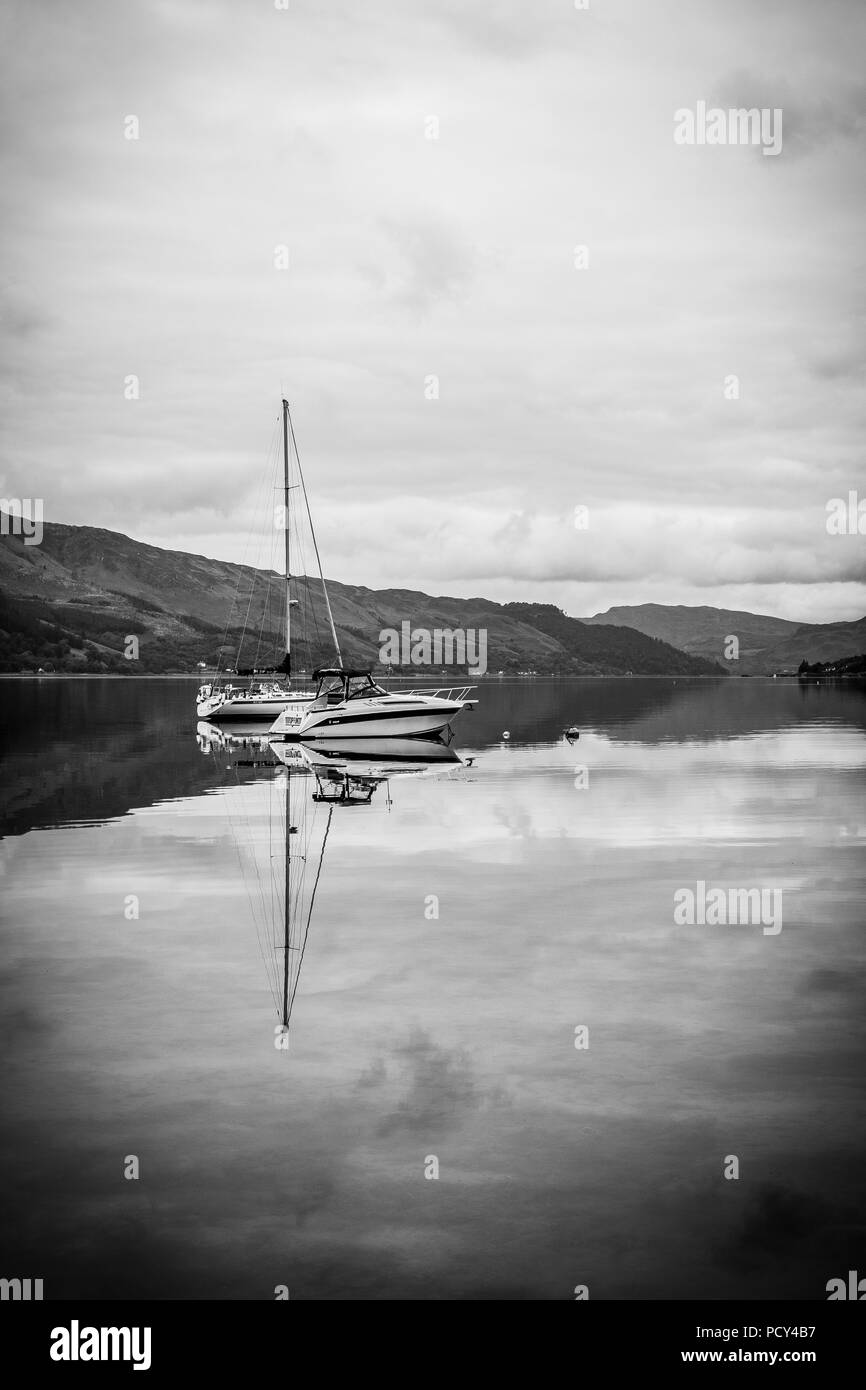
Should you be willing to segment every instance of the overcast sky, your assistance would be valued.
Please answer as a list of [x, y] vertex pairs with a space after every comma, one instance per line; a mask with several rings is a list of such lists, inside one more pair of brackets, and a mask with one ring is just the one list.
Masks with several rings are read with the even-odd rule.
[[[708, 603], [821, 622], [866, 613], [865, 537], [827, 535], [826, 502], [866, 484], [863, 450], [865, 337], [864, 190], [866, 4], [853, 0], [592, 0], [585, 12], [567, 0], [290, 0], [285, 12], [268, 0], [22, 0], [4, 6], [3, 187], [7, 204], [2, 257], [2, 495], [44, 497], [46, 519], [108, 527], [159, 545], [240, 560], [282, 393], [290, 397], [327, 575], [350, 583], [555, 602], [577, 616], [626, 602]], [[758, 147], [675, 145], [673, 111], [702, 102], [783, 109], [783, 152], [767, 158]], [[124, 400], [124, 378], [140, 377], [141, 400]], [[140, 139], [123, 137], [127, 116], [139, 118]], [[589, 507], [588, 530], [574, 528], [576, 506]], [[289, 270], [274, 268], [278, 245], [288, 246]], [[728, 376], [739, 377], [739, 400], [724, 398]], [[588, 246], [588, 268], [575, 268], [575, 246]], [[425, 398], [425, 378], [437, 376], [439, 399]]]

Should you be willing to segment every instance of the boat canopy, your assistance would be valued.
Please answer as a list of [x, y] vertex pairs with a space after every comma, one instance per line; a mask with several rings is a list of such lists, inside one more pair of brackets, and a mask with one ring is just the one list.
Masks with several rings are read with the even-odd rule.
[[376, 683], [369, 668], [320, 668], [313, 673], [317, 683], [315, 700], [310, 707], [310, 712], [317, 711], [328, 705], [339, 704], [355, 699], [374, 696], [386, 697], [388, 693]]
[[368, 668], [352, 668], [336, 667], [334, 668], [319, 668], [313, 672], [313, 679], [318, 679], [331, 677], [342, 678], [357, 678], [367, 676], [371, 676], [373, 672]]

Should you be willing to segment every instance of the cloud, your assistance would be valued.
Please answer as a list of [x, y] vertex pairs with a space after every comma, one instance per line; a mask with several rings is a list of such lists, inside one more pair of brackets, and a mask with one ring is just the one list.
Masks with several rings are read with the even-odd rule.
[[862, 141], [866, 135], [866, 83], [850, 81], [834, 85], [831, 95], [815, 91], [815, 87], [777, 74], [760, 74], [747, 70], [738, 70], [721, 77], [713, 90], [713, 104], [728, 108], [782, 109], [783, 115], [783, 153], [790, 159], [813, 153], [837, 140]]
[[[866, 105], [858, 58], [862, 8], [794, 5], [631, 3], [580, 12], [567, 4], [418, 5], [293, 2], [291, 9], [142, 2], [125, 14], [86, 0], [78, 6], [19, 9], [11, 22], [16, 58], [2, 97], [7, 135], [0, 171], [11, 199], [1, 244], [10, 306], [0, 331], [6, 374], [2, 404], [5, 492], [44, 498], [47, 520], [111, 527], [152, 542], [240, 560], [282, 393], [290, 394], [328, 572], [356, 584], [421, 587], [513, 597], [521, 584], [572, 607], [581, 593], [595, 607], [691, 592], [727, 607], [745, 591], [771, 605], [800, 602], [803, 618], [853, 617], [866, 601], [852, 545], [829, 548], [815, 520], [826, 500], [858, 484], [866, 412], [854, 384], [864, 356], [861, 165]], [[715, 88], [724, 103], [784, 106], [786, 147], [779, 161], [673, 146], [671, 112]], [[575, 558], [566, 519], [582, 503], [605, 525]], [[126, 114], [140, 117], [141, 139], [124, 139]], [[140, 400], [124, 399], [127, 375], [140, 377]], [[289, 247], [289, 270], [274, 269], [275, 246]], [[439, 140], [424, 138], [429, 114], [440, 119]], [[577, 244], [589, 247], [588, 268], [574, 268]], [[428, 376], [439, 378], [439, 399], [424, 396]], [[740, 382], [736, 401], [723, 395], [729, 375]]]
[[462, 43], [470, 47], [475, 54], [487, 59], [491, 56], [514, 60], [529, 60], [542, 49], [576, 37], [575, 16], [553, 0], [536, 0], [532, 10], [531, 23], [527, 24], [525, 6], [518, 0], [496, 0], [495, 4], [479, 8], [454, 0], [440, 0], [433, 11], [438, 21]]
[[809, 1263], [814, 1269], [827, 1269], [828, 1277], [840, 1263], [844, 1263], [850, 1249], [852, 1224], [856, 1221], [856, 1210], [840, 1205], [812, 1192], [802, 1191], [778, 1182], [767, 1182], [746, 1198], [744, 1211], [738, 1229], [721, 1241], [720, 1262], [747, 1271], [769, 1262]]
[[470, 1061], [466, 1054], [439, 1046], [422, 1029], [416, 1029], [407, 1040], [395, 1049], [395, 1057], [400, 1073], [400, 1083], [403, 1094], [394, 1107], [382, 1118], [377, 1132], [383, 1136], [399, 1132], [441, 1134], [462, 1125], [466, 1115], [484, 1104], [485, 1096], [477, 1087]]
[[468, 295], [474, 274], [474, 254], [447, 225], [433, 215], [419, 216], [410, 219], [396, 220], [385, 218], [380, 223], [384, 238], [381, 254], [375, 263], [362, 265], [362, 271], [386, 298], [421, 318], [427, 317], [431, 311], [448, 303], [458, 303]]
[[799, 992], [811, 999], [815, 996], [838, 996], [853, 995], [859, 998], [864, 992], [864, 980], [862, 974], [855, 972], [844, 972], [830, 968], [820, 968], [810, 972], [804, 979], [799, 988]]

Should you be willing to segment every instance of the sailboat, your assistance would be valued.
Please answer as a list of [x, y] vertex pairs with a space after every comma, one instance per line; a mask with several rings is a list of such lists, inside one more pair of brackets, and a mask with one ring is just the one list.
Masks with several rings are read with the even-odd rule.
[[238, 671], [237, 675], [249, 677], [246, 688], [218, 678], [202, 685], [197, 693], [196, 710], [198, 719], [215, 724], [230, 722], [271, 722], [287, 709], [300, 716], [314, 698], [314, 691], [292, 688], [291, 680], [292, 610], [299, 602], [291, 596], [291, 543], [290, 508], [292, 488], [289, 475], [290, 437], [298, 471], [299, 485], [303, 493], [337, 662], [342, 662], [336, 631], [314, 531], [295, 439], [288, 400], [282, 399], [284, 530], [285, 615], [284, 623], [285, 653], [283, 661], [276, 667], [255, 667]]
[[[285, 545], [285, 656], [281, 666], [267, 670], [249, 669], [238, 674], [259, 678], [246, 689], [213, 682], [200, 687], [196, 704], [198, 719], [217, 724], [229, 721], [267, 720], [273, 736], [306, 739], [332, 738], [439, 737], [463, 709], [471, 708], [478, 702], [470, 697], [473, 686], [390, 692], [379, 686], [369, 668], [348, 669], [344, 667], [314, 529], [288, 403], [282, 400]], [[337, 665], [315, 670], [316, 691], [291, 689], [291, 611], [296, 602], [291, 596], [289, 441], [290, 435], [325, 602]]]

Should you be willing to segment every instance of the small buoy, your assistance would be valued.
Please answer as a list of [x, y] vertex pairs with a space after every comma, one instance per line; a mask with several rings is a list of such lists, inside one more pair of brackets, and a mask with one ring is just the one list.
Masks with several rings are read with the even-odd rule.
[[507, 731], [503, 731], [502, 737], [505, 741], [506, 740], [510, 739], [510, 732], [506, 730]]
[[565, 730], [565, 737], [571, 740], [578, 739], [580, 735], [579, 731], [576, 727], [572, 726]]

